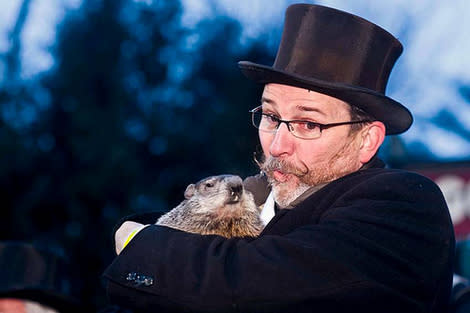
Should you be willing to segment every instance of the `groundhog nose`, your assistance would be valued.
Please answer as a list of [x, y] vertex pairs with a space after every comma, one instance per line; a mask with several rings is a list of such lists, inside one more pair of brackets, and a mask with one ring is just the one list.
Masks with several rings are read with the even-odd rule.
[[229, 194], [229, 198], [227, 202], [228, 203], [236, 203], [240, 201], [243, 191], [243, 186], [241, 178], [240, 178], [236, 176], [234, 177], [229, 177], [227, 180], [227, 186]]
[[243, 190], [243, 186], [241, 185], [234, 185], [229, 187], [229, 199], [228, 203], [235, 203], [239, 201], [240, 201], [242, 194]]

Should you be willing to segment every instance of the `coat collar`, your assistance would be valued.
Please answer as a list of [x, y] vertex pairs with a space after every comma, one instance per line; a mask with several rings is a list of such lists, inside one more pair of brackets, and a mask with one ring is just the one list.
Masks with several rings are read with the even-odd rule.
[[[318, 194], [321, 190], [340, 181], [352, 176], [356, 176], [369, 169], [379, 169], [385, 167], [385, 163], [375, 155], [370, 161], [362, 166], [359, 170], [339, 178], [333, 181], [319, 186], [315, 186], [311, 188], [306, 191], [300, 196], [287, 208], [278, 210], [274, 215], [274, 208], [275, 204], [272, 200], [267, 208], [263, 207], [261, 215], [262, 214], [273, 218], [267, 223], [265, 228], [262, 233], [263, 234], [268, 231], [272, 230], [273, 226], [279, 222], [286, 214], [292, 216], [291, 212], [296, 211], [303, 210], [306, 201], [311, 202], [310, 200]], [[272, 191], [268, 198], [272, 198]], [[269, 219], [262, 220], [266, 223]]]

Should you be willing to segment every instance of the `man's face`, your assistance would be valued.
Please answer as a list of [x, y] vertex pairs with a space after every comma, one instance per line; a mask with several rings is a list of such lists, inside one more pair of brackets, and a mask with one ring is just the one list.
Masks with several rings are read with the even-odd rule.
[[[276, 133], [258, 131], [265, 159], [261, 166], [266, 173], [272, 186], [276, 202], [282, 207], [287, 206], [307, 189], [312, 186], [317, 186], [329, 182], [359, 169], [362, 165], [359, 159], [360, 141], [359, 132], [351, 133], [349, 125], [345, 125], [324, 129], [320, 137], [316, 139], [307, 140], [294, 137], [289, 131], [285, 123], [281, 123]], [[349, 104], [335, 98], [309, 90], [280, 84], [267, 84], [264, 89], [262, 100], [263, 113], [271, 114], [283, 120], [305, 120], [324, 124], [351, 121]]]
[[0, 298], [0, 313], [58, 313], [58, 311], [49, 307], [36, 302], [25, 299], [7, 298]]
[[10, 298], [4, 298], [0, 299], [0, 313], [22, 313], [26, 312], [25, 305], [23, 301], [18, 299]]

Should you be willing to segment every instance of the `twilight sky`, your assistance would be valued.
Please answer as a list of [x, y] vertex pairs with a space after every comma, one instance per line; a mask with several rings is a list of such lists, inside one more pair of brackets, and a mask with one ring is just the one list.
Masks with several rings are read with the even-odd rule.
[[[405, 49], [391, 75], [387, 94], [409, 108], [415, 116], [415, 122], [410, 130], [401, 137], [408, 147], [425, 146], [437, 159], [444, 160], [468, 159], [470, 155], [470, 139], [465, 132], [470, 133], [470, 102], [464, 98], [458, 90], [467, 85], [466, 94], [470, 94], [470, 22], [468, 15], [470, 4], [467, 0], [454, 0], [450, 2], [434, 0], [397, 0], [387, 1], [365, 0], [322, 0], [314, 3], [330, 6], [359, 15], [385, 28], [402, 41]], [[190, 27], [202, 19], [210, 18], [215, 14], [222, 14], [238, 19], [244, 26], [242, 42], [248, 44], [260, 35], [271, 35], [275, 38], [281, 31], [284, 12], [287, 5], [296, 2], [291, 0], [182, 0], [186, 11], [181, 20], [184, 26]], [[23, 34], [22, 69], [21, 76], [25, 79], [33, 79], [38, 74], [51, 68], [55, 62], [47, 49], [54, 44], [57, 23], [61, 21], [66, 11], [80, 6], [82, 0], [31, 0], [31, 11]], [[5, 0], [0, 2], [0, 55], [8, 51], [9, 46], [8, 33], [13, 26], [22, 0]], [[437, 122], [442, 114], [452, 116], [451, 122], [441, 126]], [[3, 65], [0, 60], [0, 84], [4, 81]], [[151, 5], [153, 0], [133, 0]], [[269, 42], [272, 49], [276, 49], [278, 41]]]

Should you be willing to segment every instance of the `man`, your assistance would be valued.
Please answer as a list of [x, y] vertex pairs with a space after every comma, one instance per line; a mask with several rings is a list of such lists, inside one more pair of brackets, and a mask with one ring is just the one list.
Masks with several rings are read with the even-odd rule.
[[61, 312], [74, 313], [89, 312], [89, 308], [79, 301], [78, 291], [74, 283], [65, 258], [43, 247], [20, 241], [0, 241], [0, 313], [57, 313]]
[[3, 313], [59, 313], [56, 310], [46, 306], [34, 301], [24, 299], [10, 298], [0, 298], [0, 312]]
[[[395, 170], [384, 169], [376, 154], [385, 136], [405, 132], [412, 123], [411, 114], [403, 105], [384, 95], [389, 74], [402, 49], [398, 40], [381, 28], [357, 16], [322, 6], [299, 4], [287, 8], [283, 35], [275, 62], [272, 67], [246, 62], [238, 63], [246, 77], [265, 85], [260, 106], [252, 110], [253, 123], [258, 129], [264, 157], [259, 163], [270, 184], [271, 192], [261, 213], [268, 223], [259, 238], [227, 239], [216, 236], [202, 236], [153, 225], [154, 218], [140, 217], [124, 223], [116, 233], [116, 249], [120, 254], [103, 275], [108, 279], [108, 293], [111, 301], [139, 312], [185, 311], [190, 312], [445, 312], [450, 294], [454, 243], [453, 231], [447, 207], [440, 191], [431, 181], [416, 174]], [[260, 178], [249, 180], [251, 185], [262, 182]]]

